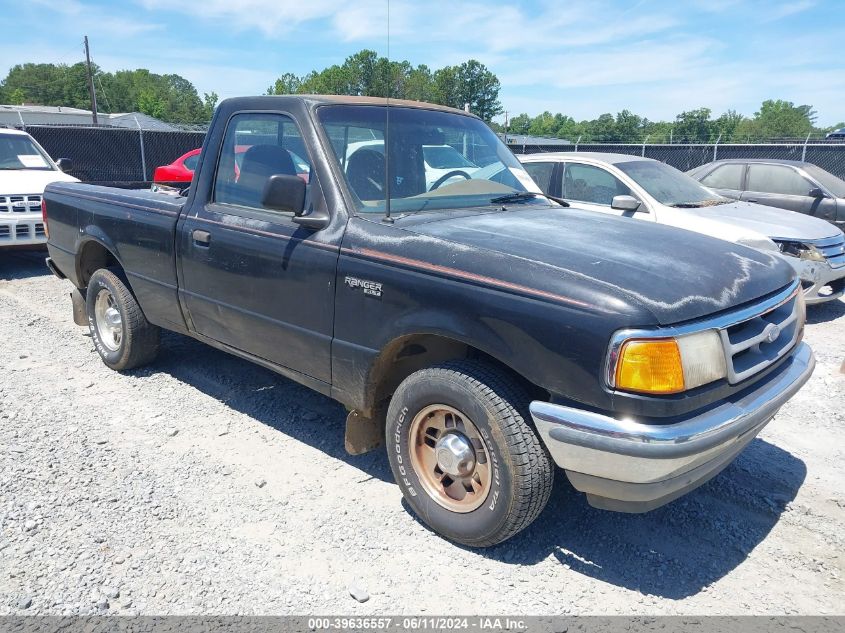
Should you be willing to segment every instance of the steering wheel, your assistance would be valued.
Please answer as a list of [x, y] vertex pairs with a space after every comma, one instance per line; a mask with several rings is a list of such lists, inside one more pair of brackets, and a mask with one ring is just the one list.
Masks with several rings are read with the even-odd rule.
[[453, 170], [448, 172], [436, 180], [432, 185], [429, 191], [432, 191], [438, 188], [447, 181], [452, 178], [456, 176], [463, 176], [467, 180], [472, 179], [470, 175], [466, 172], [461, 170]]

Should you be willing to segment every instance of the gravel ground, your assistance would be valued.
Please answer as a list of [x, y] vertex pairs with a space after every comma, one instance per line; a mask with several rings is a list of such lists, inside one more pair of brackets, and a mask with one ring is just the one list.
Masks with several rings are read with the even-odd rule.
[[811, 309], [806, 338], [817, 352], [818, 366], [810, 382], [727, 470], [702, 488], [668, 506], [644, 515], [621, 515], [593, 509], [559, 476], [548, 508], [532, 527], [505, 544], [481, 552], [457, 547], [429, 532], [405, 507], [381, 451], [353, 458], [343, 451], [344, 410], [331, 401], [270, 372], [178, 335], [167, 335], [157, 364], [121, 376], [102, 365], [85, 330], [72, 324], [68, 284], [46, 275], [41, 254], [1, 253], [0, 266], [0, 613], [287, 614], [841, 614], [845, 613], [845, 493], [843, 428], [845, 424], [845, 301]]

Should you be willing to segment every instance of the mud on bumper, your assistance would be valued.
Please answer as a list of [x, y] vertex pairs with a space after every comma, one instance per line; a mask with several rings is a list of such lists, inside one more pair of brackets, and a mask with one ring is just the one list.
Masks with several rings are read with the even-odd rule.
[[587, 494], [589, 503], [595, 507], [622, 512], [645, 512], [669, 502], [704, 483], [724, 469], [776, 414], [780, 407], [794, 395], [809, 378], [815, 366], [815, 359], [808, 345], [800, 343], [787, 362], [759, 384], [710, 410], [671, 424], [661, 424], [648, 420], [620, 419], [571, 407], [540, 401], [531, 402], [530, 411], [541, 438], [557, 465], [564, 469], [574, 488]]

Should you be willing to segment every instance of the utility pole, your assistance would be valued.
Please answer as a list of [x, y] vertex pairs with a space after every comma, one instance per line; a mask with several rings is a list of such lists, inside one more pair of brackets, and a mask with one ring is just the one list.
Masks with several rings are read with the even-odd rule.
[[96, 94], [91, 66], [88, 38], [86, 34], [84, 37], [84, 44], [86, 60], [88, 85], [92, 111], [92, 118], [94, 127], [98, 125], [97, 108]]

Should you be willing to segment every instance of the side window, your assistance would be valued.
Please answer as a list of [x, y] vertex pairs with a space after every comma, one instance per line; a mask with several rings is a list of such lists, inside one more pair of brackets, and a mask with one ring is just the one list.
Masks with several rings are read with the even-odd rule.
[[630, 189], [616, 177], [603, 169], [590, 165], [574, 163], [566, 163], [563, 177], [563, 198], [570, 200], [585, 202], [610, 206], [613, 198], [618, 195], [631, 195]]
[[246, 113], [235, 115], [229, 122], [217, 166], [214, 190], [214, 202], [262, 209], [261, 200], [265, 184], [271, 176], [279, 174], [301, 177], [308, 184], [311, 168], [298, 127], [290, 117], [278, 114]]
[[555, 164], [552, 162], [527, 162], [522, 165], [528, 173], [544, 193], [551, 193], [551, 180]]
[[195, 171], [198, 164], [200, 154], [195, 154], [183, 160], [183, 164], [186, 169], [193, 171]]
[[745, 167], [744, 164], [729, 163], [718, 167], [702, 179], [701, 182], [705, 186], [718, 189], [727, 189], [740, 191], [742, 188], [742, 178]]
[[752, 164], [749, 168], [747, 190], [752, 191], [787, 195], [806, 196], [813, 185], [796, 171], [789, 167], [778, 165]]

